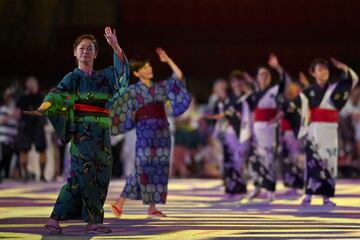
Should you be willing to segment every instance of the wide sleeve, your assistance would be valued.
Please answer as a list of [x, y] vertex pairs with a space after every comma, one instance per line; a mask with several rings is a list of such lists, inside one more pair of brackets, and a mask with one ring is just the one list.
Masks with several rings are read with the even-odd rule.
[[191, 100], [191, 96], [189, 92], [187, 91], [186, 87], [185, 80], [181, 80], [177, 78], [175, 74], [173, 73], [168, 79], [161, 83], [164, 85], [165, 90], [166, 98], [170, 101], [173, 112], [173, 115], [176, 117], [180, 115], [185, 112], [188, 108], [190, 104]]
[[307, 134], [307, 130], [309, 123], [310, 118], [309, 111], [310, 110], [309, 106], [309, 102], [307, 97], [305, 93], [301, 93], [291, 101], [287, 100], [286, 100], [281, 104], [280, 108], [285, 114], [285, 118], [289, 121], [292, 128], [297, 138], [301, 138], [305, 136]]
[[[120, 56], [119, 56], [115, 53], [114, 52], [113, 62], [113, 66], [110, 67], [103, 70], [103, 74], [108, 81], [108, 82], [112, 96], [113, 95], [117, 94], [119, 96], [123, 95], [128, 85], [130, 73], [129, 64], [127, 59], [124, 53]], [[111, 106], [106, 106], [109, 107]]]
[[358, 76], [350, 67], [348, 71], [343, 73], [341, 77], [341, 79], [337, 84], [334, 90], [331, 95], [331, 99], [336, 109], [340, 111], [344, 106], [349, 98], [352, 90], [354, 88], [358, 82]]
[[134, 102], [135, 104], [134, 92], [130, 86], [121, 96], [119, 91], [118, 95], [119, 94], [113, 102], [110, 108], [111, 128], [111, 134], [116, 135], [125, 133], [133, 129], [136, 125], [135, 117], [134, 115], [135, 109]]
[[278, 86], [278, 91], [276, 97], [276, 102], [279, 110], [281, 107], [284, 103], [286, 101], [285, 98], [285, 92], [288, 88], [292, 80], [291, 79], [290, 75], [285, 71], [284, 70], [282, 74], [280, 74], [280, 80]]
[[48, 94], [44, 98], [43, 102], [47, 101], [52, 103], [51, 107], [44, 112], [44, 113], [48, 118], [50, 122], [53, 126], [58, 136], [62, 142], [66, 143], [70, 141], [71, 137], [71, 133], [74, 129], [73, 119], [74, 117], [73, 106], [75, 97], [75, 93], [73, 88], [74, 84], [73, 82], [74, 80], [71, 73], [68, 73], [63, 79], [56, 87], [50, 90]]

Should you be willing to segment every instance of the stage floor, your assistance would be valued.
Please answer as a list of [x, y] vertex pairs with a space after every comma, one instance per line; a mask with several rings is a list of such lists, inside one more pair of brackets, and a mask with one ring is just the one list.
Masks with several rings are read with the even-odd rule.
[[91, 235], [83, 233], [85, 224], [77, 221], [63, 223], [63, 235], [52, 236], [47, 235], [43, 227], [51, 211], [62, 183], [25, 183], [6, 181], [0, 184], [0, 239], [8, 238], [15, 239], [167, 239], [171, 240], [204, 239], [325, 239], [360, 239], [360, 181], [351, 181], [339, 180], [337, 186], [337, 196], [334, 200], [338, 206], [334, 208], [321, 207], [321, 198], [314, 198], [314, 206], [304, 208], [298, 206], [301, 200], [301, 196], [290, 198], [284, 196], [285, 189], [279, 183], [276, 201], [269, 204], [262, 199], [252, 202], [242, 201], [240, 204], [238, 199], [224, 196], [220, 180], [196, 179], [189, 179], [184, 180], [170, 179], [168, 204], [160, 207], [169, 217], [159, 220], [148, 219], [146, 213], [147, 209], [140, 202], [128, 201], [124, 209], [125, 213], [121, 219], [115, 219], [110, 210], [109, 205], [122, 190], [124, 180], [112, 180], [108, 197], [105, 206], [105, 222], [112, 227], [113, 233], [104, 235]]

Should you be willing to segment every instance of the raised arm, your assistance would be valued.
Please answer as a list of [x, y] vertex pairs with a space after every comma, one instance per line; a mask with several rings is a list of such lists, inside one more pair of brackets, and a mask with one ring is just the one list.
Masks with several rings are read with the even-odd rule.
[[347, 65], [334, 58], [331, 58], [330, 60], [336, 68], [337, 68], [343, 71], [345, 75], [343, 80], [346, 81], [351, 81], [352, 86], [350, 87], [353, 88], [357, 85], [359, 79], [358, 76], [354, 70], [353, 70]]
[[127, 87], [130, 74], [129, 65], [126, 57], [123, 51], [119, 45], [118, 43], [115, 29], [112, 30], [109, 26], [105, 27], [105, 31], [104, 35], [108, 43], [112, 48], [114, 51], [114, 76], [115, 86], [114, 86], [118, 94], [123, 95]]
[[181, 80], [185, 79], [184, 78], [182, 71], [180, 69], [174, 62], [167, 54], [163, 49], [159, 48], [157, 48], [156, 51], [158, 55], [161, 62], [167, 63], [175, 75], [177, 79]]

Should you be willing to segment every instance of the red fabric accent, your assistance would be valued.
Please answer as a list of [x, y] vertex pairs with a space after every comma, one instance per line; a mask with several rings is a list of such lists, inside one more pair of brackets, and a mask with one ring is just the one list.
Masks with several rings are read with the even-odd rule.
[[143, 186], [144, 185], [148, 184], [149, 180], [149, 179], [148, 175], [144, 174], [143, 173], [140, 177], [140, 182]]
[[75, 102], [74, 106], [74, 110], [77, 111], [89, 112], [102, 113], [109, 114], [110, 112], [109, 110], [104, 108], [90, 105], [84, 104], [76, 104]]
[[287, 119], [282, 119], [281, 122], [281, 130], [285, 132], [286, 131], [292, 130], [292, 127], [290, 123]]
[[326, 109], [317, 108], [313, 108], [312, 110], [311, 108], [311, 119], [310, 117], [311, 122], [322, 122], [337, 123], [338, 121], [338, 113], [336, 110]]
[[278, 113], [277, 109], [269, 108], [259, 109], [261, 108], [256, 108], [255, 111], [255, 118], [254, 116], [255, 121], [264, 121], [266, 122], [271, 120], [276, 117], [277, 113]]
[[154, 158], [156, 157], [157, 153], [157, 148], [153, 148], [155, 147], [151, 148], [151, 157]]
[[117, 206], [113, 205], [110, 206], [116, 211], [117, 215], [121, 215], [122, 214], [122, 210], [120, 210]]
[[142, 120], [151, 119], [166, 119], [166, 115], [164, 105], [161, 103], [152, 103], [148, 104], [138, 110], [135, 115], [135, 119], [137, 122]]

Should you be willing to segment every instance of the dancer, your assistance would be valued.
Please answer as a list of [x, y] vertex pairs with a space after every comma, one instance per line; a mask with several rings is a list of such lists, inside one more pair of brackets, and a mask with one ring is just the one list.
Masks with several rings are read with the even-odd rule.
[[136, 155], [135, 170], [127, 179], [126, 184], [121, 194], [112, 205], [112, 211], [117, 217], [121, 216], [124, 203], [126, 199], [138, 200], [142, 200], [144, 205], [148, 205], [148, 213], [149, 217], [165, 217], [167, 216], [156, 208], [156, 204], [165, 204], [167, 196], [167, 189], [169, 174], [171, 139], [169, 127], [165, 111], [165, 102], [170, 101], [172, 107], [173, 115], [178, 116], [187, 110], [191, 100], [191, 96], [187, 91], [185, 87], [185, 82], [182, 71], [179, 68], [163, 49], [158, 48], [157, 53], [161, 62], [167, 63], [173, 72], [172, 76], [163, 82], [155, 83], [152, 81], [153, 75], [152, 67], [147, 59], [139, 58], [135, 58], [130, 61], [131, 71], [134, 76], [138, 79], [138, 82], [129, 86], [125, 94], [114, 103], [112, 113], [112, 134], [117, 134], [124, 133], [136, 127]]
[[[316, 59], [311, 63], [310, 70], [311, 75], [315, 78], [316, 84], [309, 87], [294, 100], [288, 103], [287, 114], [292, 115], [292, 122], [297, 136], [301, 137], [306, 134], [306, 158], [305, 181], [305, 188], [306, 194], [301, 205], [306, 206], [311, 204], [312, 195], [321, 195], [323, 198], [323, 205], [331, 207], [337, 205], [329, 199], [335, 195], [335, 178], [337, 174], [338, 146], [338, 113], [343, 107], [347, 101], [353, 88], [355, 87], [358, 81], [358, 76], [349, 66], [331, 57], [331, 61], [334, 66], [343, 72], [340, 81], [329, 83], [329, 76], [330, 74], [328, 61], [323, 59]], [[306, 125], [309, 121], [309, 126]]]
[[[304, 159], [305, 157], [303, 145], [303, 141], [295, 136], [295, 134], [290, 122], [292, 120], [281, 110], [280, 128], [281, 158], [281, 166], [283, 181], [284, 186], [288, 188], [285, 194], [287, 196], [297, 196], [297, 190], [303, 189], [304, 183]], [[285, 92], [286, 99], [294, 99], [298, 94], [301, 90], [299, 85], [295, 83], [290, 83]]]
[[218, 102], [215, 115], [209, 115], [206, 117], [218, 120], [217, 127], [218, 129], [222, 129], [220, 136], [220, 140], [223, 146], [223, 169], [223, 177], [225, 189], [225, 193], [232, 197], [239, 194], [241, 198], [246, 194], [247, 190], [246, 185], [246, 179], [244, 175], [244, 170], [250, 147], [251, 125], [251, 112], [247, 101], [245, 101], [248, 95], [244, 94], [244, 87], [245, 81], [242, 71], [235, 70], [230, 75], [231, 95], [228, 97], [225, 89], [223, 89], [223, 93], [218, 95], [219, 102]]
[[105, 27], [105, 38], [114, 51], [114, 66], [98, 71], [93, 71], [93, 64], [98, 52], [97, 42], [93, 35], [88, 34], [79, 36], [73, 44], [74, 55], [78, 65], [73, 72], [68, 73], [55, 89], [49, 92], [35, 114], [45, 113], [54, 126], [63, 142], [71, 141], [71, 173], [67, 183], [62, 188], [49, 220], [45, 226], [50, 233], [57, 234], [62, 232], [59, 221], [64, 220], [81, 219], [87, 223], [85, 233], [108, 233], [112, 230], [102, 224], [104, 215], [103, 205], [106, 198], [110, 178], [112, 162], [109, 127], [110, 122], [108, 106], [112, 103], [108, 101], [114, 94], [118, 97], [124, 93], [127, 85], [129, 72], [126, 58], [117, 41], [116, 33], [109, 27]]
[[269, 66], [277, 71], [280, 76], [280, 83], [275, 85], [271, 85], [272, 81], [271, 70], [265, 66], [258, 67], [257, 80], [259, 90], [253, 94], [248, 98], [249, 105], [254, 112], [253, 137], [254, 149], [254, 155], [249, 158], [249, 169], [251, 177], [254, 181], [255, 187], [254, 191], [247, 197], [251, 200], [259, 195], [261, 187], [267, 189], [267, 200], [271, 202], [274, 198], [274, 195], [276, 183], [276, 179], [274, 165], [276, 150], [276, 124], [272, 120], [276, 117], [279, 97], [284, 91], [286, 82], [289, 82], [289, 78], [280, 64], [276, 55], [271, 54], [268, 62]]

